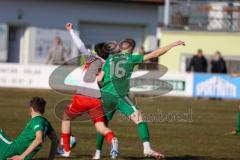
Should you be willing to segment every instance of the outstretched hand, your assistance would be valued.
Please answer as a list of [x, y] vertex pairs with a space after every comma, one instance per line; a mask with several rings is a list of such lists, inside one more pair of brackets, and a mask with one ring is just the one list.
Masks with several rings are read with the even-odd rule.
[[183, 41], [179, 40], [173, 43], [175, 45], [173, 46], [177, 46], [181, 45], [185, 46], [185, 42]]
[[23, 160], [25, 159], [21, 156], [19, 155], [15, 155], [17, 156], [14, 156], [10, 158], [7, 159], [9, 160]]
[[65, 25], [65, 27], [69, 32], [72, 28], [73, 30], [73, 24], [69, 22]]

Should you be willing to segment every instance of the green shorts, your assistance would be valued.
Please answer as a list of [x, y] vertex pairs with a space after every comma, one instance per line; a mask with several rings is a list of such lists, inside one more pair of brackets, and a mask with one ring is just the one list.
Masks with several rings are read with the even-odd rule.
[[7, 158], [11, 158], [13, 156], [18, 155], [18, 154], [15, 148], [12, 140], [1, 130], [0, 131], [0, 160], [7, 160]]
[[138, 107], [132, 102], [128, 96], [122, 97], [117, 97], [111, 94], [106, 93], [102, 93], [102, 97], [101, 98], [103, 102], [103, 106], [105, 113], [106, 118], [108, 121], [111, 120], [115, 112], [116, 111], [118, 110], [119, 111], [127, 117], [131, 115], [138, 110]]

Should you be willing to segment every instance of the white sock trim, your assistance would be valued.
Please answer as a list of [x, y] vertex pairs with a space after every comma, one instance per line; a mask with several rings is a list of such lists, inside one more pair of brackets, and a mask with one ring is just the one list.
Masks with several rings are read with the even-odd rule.
[[96, 154], [100, 155], [101, 154], [101, 150], [96, 150]]
[[151, 150], [150, 142], [143, 142], [143, 146], [144, 150]]

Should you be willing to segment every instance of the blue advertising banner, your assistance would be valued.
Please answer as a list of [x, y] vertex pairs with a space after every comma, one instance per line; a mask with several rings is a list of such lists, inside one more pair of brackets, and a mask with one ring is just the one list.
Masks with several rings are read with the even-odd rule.
[[214, 98], [233, 99], [240, 99], [240, 78], [233, 78], [228, 75], [214, 74], [194, 74], [194, 83], [193, 96], [196, 97], [203, 97]]

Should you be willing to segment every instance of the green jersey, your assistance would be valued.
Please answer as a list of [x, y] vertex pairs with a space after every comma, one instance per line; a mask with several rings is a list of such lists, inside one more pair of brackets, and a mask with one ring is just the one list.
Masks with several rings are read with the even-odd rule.
[[104, 64], [103, 69], [105, 73], [103, 81], [103, 86], [101, 90], [101, 92], [114, 95], [114, 96], [118, 97], [122, 97], [127, 96], [130, 88], [130, 79], [135, 65], [143, 62], [144, 57], [143, 55], [126, 53], [125, 54], [121, 53], [117, 54], [108, 56], [110, 57], [106, 60], [105, 66]]
[[[36, 132], [39, 131], [43, 131], [43, 141], [45, 140], [46, 136], [46, 135], [50, 134], [53, 130], [52, 126], [51, 125], [46, 118], [45, 118], [41, 116], [37, 116], [33, 118], [32, 118], [20, 135], [13, 141], [13, 143], [15, 147], [17, 152], [21, 154], [22, 153], [29, 147], [36, 137]], [[34, 155], [42, 148], [42, 144], [38, 146], [28, 157], [32, 157]], [[27, 157], [26, 159], [28, 159]]]

